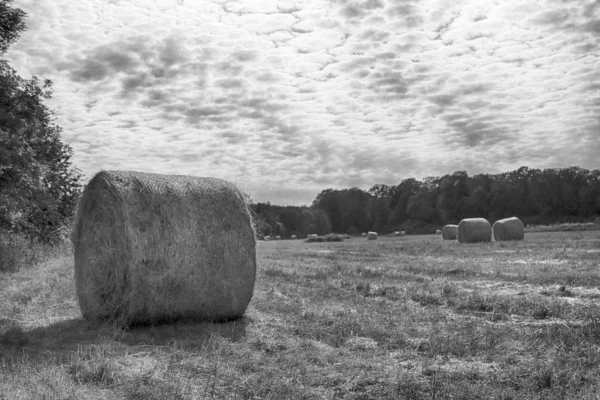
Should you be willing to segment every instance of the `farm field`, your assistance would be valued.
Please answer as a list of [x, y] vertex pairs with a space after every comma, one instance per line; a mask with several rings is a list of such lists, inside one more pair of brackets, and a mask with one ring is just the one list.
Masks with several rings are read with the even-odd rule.
[[525, 241], [466, 244], [443, 240], [437, 235], [406, 236], [368, 241], [362, 237], [339, 242], [309, 243], [287, 240], [258, 243], [258, 271], [254, 295], [244, 319], [225, 323], [183, 323], [121, 331], [108, 326], [94, 327], [81, 319], [73, 287], [73, 260], [68, 251], [41, 264], [12, 273], [0, 274], [0, 399], [446, 399], [597, 399], [600, 387], [600, 231], [526, 233]]

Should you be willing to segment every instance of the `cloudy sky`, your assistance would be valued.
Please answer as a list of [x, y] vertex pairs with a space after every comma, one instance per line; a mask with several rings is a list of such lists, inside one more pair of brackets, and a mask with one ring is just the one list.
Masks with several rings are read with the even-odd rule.
[[358, 186], [367, 189], [376, 183], [396, 184], [408, 177], [438, 176], [464, 169], [470, 174], [502, 172], [524, 166], [543, 168], [576, 165], [594, 170], [600, 165], [600, 0], [330, 0], [278, 1], [128, 0], [15, 0], [13, 5], [26, 11], [28, 30], [6, 56], [22, 77], [33, 75], [54, 81], [54, 97], [49, 103], [64, 130], [63, 139], [75, 149], [74, 163], [89, 177], [102, 168], [219, 177], [236, 182], [256, 200], [284, 204], [309, 204], [322, 189]]

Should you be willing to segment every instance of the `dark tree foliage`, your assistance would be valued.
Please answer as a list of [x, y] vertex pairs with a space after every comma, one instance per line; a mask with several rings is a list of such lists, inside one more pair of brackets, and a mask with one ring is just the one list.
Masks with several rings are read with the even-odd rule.
[[313, 206], [321, 209], [329, 216], [334, 232], [353, 234], [368, 230], [387, 233], [397, 230], [404, 230], [415, 233], [433, 231], [448, 223], [458, 223], [461, 219], [471, 217], [483, 217], [492, 221], [511, 216], [518, 216], [527, 224], [544, 224], [600, 220], [600, 171], [574, 167], [541, 170], [522, 167], [517, 170], [499, 174], [479, 174], [470, 177], [464, 170], [440, 177], [429, 177], [419, 181], [413, 178], [405, 179], [396, 186], [375, 185], [367, 191], [356, 188], [338, 190], [330, 189], [323, 190], [313, 202]]
[[0, 54], [4, 54], [10, 45], [17, 41], [21, 32], [25, 30], [25, 24], [24, 19], [26, 14], [21, 10], [17, 8], [12, 8], [10, 5], [14, 0], [0, 0]]
[[255, 227], [259, 236], [276, 235], [287, 237], [294, 235], [300, 238], [304, 238], [309, 234], [315, 234], [324, 235], [332, 232], [331, 224], [328, 216], [323, 210], [310, 207], [283, 206], [273, 205], [270, 202], [251, 204], [251, 209], [254, 215]]
[[[22, 233], [45, 242], [57, 241], [62, 235], [61, 229], [73, 214], [80, 188], [80, 174], [71, 164], [72, 149], [61, 141], [61, 128], [54, 123], [53, 113], [42, 102], [51, 97], [51, 81], [45, 80], [42, 84], [35, 76], [28, 80], [20, 77], [5, 60], [0, 60], [0, 230]], [[0, 0], [0, 54], [4, 53], [9, 45], [14, 42], [25, 28], [24, 19], [25, 15], [21, 10], [10, 8], [10, 0]]]
[[371, 230], [385, 234], [399, 229], [413, 233], [431, 233], [449, 223], [458, 223], [462, 218], [483, 217], [491, 222], [506, 217], [517, 216], [527, 224], [548, 224], [564, 222], [600, 221], [600, 170], [588, 170], [577, 167], [539, 170], [522, 167], [516, 170], [499, 174], [478, 174], [470, 177], [465, 171], [459, 171], [440, 177], [429, 177], [419, 181], [413, 178], [405, 179], [396, 186], [376, 184], [367, 191], [358, 188], [342, 189], [325, 189], [316, 196], [311, 207], [284, 207], [263, 203], [253, 204], [259, 233], [264, 235], [275, 234], [305, 236], [310, 233], [324, 234], [329, 232], [357, 234]]

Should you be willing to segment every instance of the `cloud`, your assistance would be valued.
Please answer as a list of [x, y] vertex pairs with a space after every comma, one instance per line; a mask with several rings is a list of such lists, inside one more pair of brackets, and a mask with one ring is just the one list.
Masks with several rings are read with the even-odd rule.
[[168, 173], [198, 174], [200, 170], [241, 183], [259, 200], [306, 204], [325, 187], [371, 186], [376, 183], [394, 184], [409, 176], [441, 175], [463, 169], [470, 173], [506, 171], [517, 166], [546, 167], [572, 165], [595, 168], [599, 152], [600, 66], [600, 2], [591, 0], [531, 1], [444, 0], [437, 2], [409, 0], [335, 0], [330, 2], [288, 3], [246, 1], [230, 2], [89, 2], [58, 5], [50, 0], [17, 0], [29, 14], [28, 30], [7, 56], [23, 76], [34, 73], [54, 80], [55, 94], [49, 105], [54, 108], [66, 141], [75, 147], [75, 163], [89, 173], [98, 168], [125, 168]]

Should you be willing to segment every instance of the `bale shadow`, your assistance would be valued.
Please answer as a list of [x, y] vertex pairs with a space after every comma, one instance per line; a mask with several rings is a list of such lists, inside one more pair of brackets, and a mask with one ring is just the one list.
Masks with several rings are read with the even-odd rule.
[[113, 326], [95, 324], [79, 318], [65, 320], [41, 327], [25, 331], [16, 330], [0, 342], [0, 360], [36, 359], [41, 360], [62, 359], [91, 346], [99, 346], [111, 348], [118, 348], [128, 351], [140, 346], [149, 347], [171, 347], [188, 351], [200, 350], [212, 341], [221, 339], [236, 342], [246, 338], [246, 327], [251, 321], [246, 317], [242, 317], [235, 320], [225, 322], [179, 321], [168, 324], [160, 325], [139, 327], [126, 330], [119, 329]]

